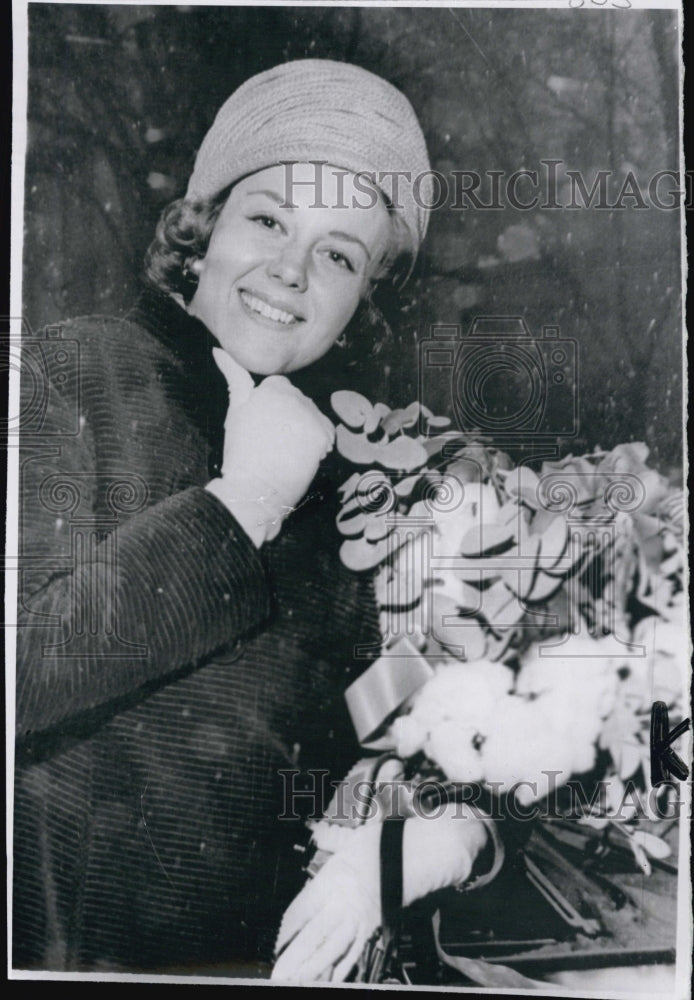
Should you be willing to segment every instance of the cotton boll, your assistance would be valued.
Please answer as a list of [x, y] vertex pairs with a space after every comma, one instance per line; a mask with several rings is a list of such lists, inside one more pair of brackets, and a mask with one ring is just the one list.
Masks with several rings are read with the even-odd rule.
[[428, 756], [440, 766], [450, 780], [461, 782], [480, 782], [484, 776], [482, 757], [478, 749], [474, 745], [476, 734], [474, 727], [461, 725], [451, 720], [446, 720], [434, 729], [424, 749]]
[[442, 768], [451, 780], [464, 781], [477, 781], [483, 778], [481, 757], [473, 742], [478, 735], [485, 736], [494, 722], [494, 713], [499, 699], [505, 698], [512, 684], [513, 672], [502, 664], [481, 660], [470, 663], [438, 664], [434, 677], [429, 680], [414, 697], [411, 713], [395, 721], [391, 730], [399, 755], [409, 756], [421, 748]]
[[564, 683], [559, 683], [553, 688], [545, 692], [541, 698], [551, 704], [556, 717], [561, 721], [569, 725], [581, 725], [586, 723], [599, 728], [599, 722], [608, 715], [615, 703], [617, 680], [613, 674], [606, 677], [587, 677], [582, 683], [573, 678]]
[[545, 655], [541, 655], [539, 644], [530, 648], [524, 658], [523, 665], [517, 680], [516, 691], [523, 694], [540, 693], [560, 686], [564, 688], [574, 688], [592, 682], [594, 678], [614, 673], [620, 662], [610, 655], [604, 643], [587, 637], [571, 637], [567, 642], [553, 648], [548, 646], [544, 647]]
[[495, 715], [493, 729], [481, 746], [485, 778], [488, 782], [503, 782], [503, 790], [507, 791], [519, 781], [534, 781], [539, 789], [547, 784], [542, 770], [556, 770], [563, 766], [563, 761], [556, 762], [565, 751], [558, 739], [551, 715], [539, 702], [528, 702], [510, 695], [499, 702]]
[[582, 774], [592, 770], [596, 761], [597, 751], [596, 738], [591, 741], [585, 738], [581, 738], [577, 739], [576, 743], [572, 748], [572, 755], [570, 765], [568, 769], [571, 774]]
[[562, 728], [565, 732], [598, 733], [601, 727], [603, 716], [600, 711], [601, 704], [604, 700], [604, 685], [594, 686], [586, 685], [582, 688], [563, 689], [559, 687], [546, 693], [538, 699], [547, 711], [551, 713], [554, 724]]
[[512, 671], [501, 664], [490, 661], [481, 660], [468, 663], [442, 664], [437, 667], [435, 676], [429, 680], [416, 696], [412, 714], [414, 718], [431, 731], [444, 719], [451, 719], [462, 725], [471, 725], [484, 734], [487, 729], [498, 699], [505, 696], [511, 686], [513, 677]]
[[412, 714], [397, 717], [388, 731], [394, 744], [398, 756], [404, 759], [412, 756], [424, 747], [428, 737], [428, 732], [425, 726]]
[[480, 691], [484, 685], [494, 701], [506, 696], [512, 688], [514, 676], [513, 671], [502, 663], [488, 660], [480, 660], [462, 665], [468, 684], [475, 684]]
[[578, 719], [563, 728], [563, 737], [567, 745], [568, 769], [572, 774], [580, 774], [591, 770], [595, 764], [597, 751], [597, 742], [602, 725], [602, 721], [597, 715], [584, 719]]
[[[608, 647], [605, 642], [582, 637], [574, 637], [558, 649], [566, 655], [540, 656], [538, 647], [530, 651], [517, 678], [516, 693], [523, 695], [552, 696], [554, 711], [561, 717], [571, 720], [584, 717], [604, 719], [614, 707], [618, 686], [617, 670], [622, 661], [608, 653]], [[609, 653], [613, 651], [613, 644], [608, 639]]]
[[568, 771], [569, 775], [582, 773], [591, 769], [595, 762], [597, 740], [603, 724], [603, 719], [598, 710], [599, 699], [593, 691], [575, 692], [573, 699], [568, 699], [566, 693], [560, 689], [549, 693], [537, 701], [542, 703], [543, 709], [551, 718], [550, 730], [554, 732], [557, 745], [557, 754], [561, 754], [561, 767]]
[[561, 688], [574, 687], [576, 683], [579, 665], [570, 660], [559, 655], [541, 657], [536, 648], [531, 647], [523, 661], [521, 668], [516, 680], [515, 692], [520, 695], [539, 695]]
[[604, 678], [599, 697], [597, 701], [597, 714], [601, 719], [605, 719], [613, 710], [617, 702], [619, 686], [619, 678], [616, 672], [614, 672]]

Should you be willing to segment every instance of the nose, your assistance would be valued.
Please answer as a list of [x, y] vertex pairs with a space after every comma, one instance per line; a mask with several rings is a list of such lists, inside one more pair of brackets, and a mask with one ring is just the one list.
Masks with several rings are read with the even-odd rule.
[[270, 276], [280, 281], [286, 286], [301, 291], [305, 291], [307, 286], [307, 253], [295, 243], [287, 243], [270, 263], [268, 269]]

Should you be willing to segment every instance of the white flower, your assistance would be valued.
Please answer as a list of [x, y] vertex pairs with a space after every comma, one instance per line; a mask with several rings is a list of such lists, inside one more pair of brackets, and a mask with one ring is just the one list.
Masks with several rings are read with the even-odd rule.
[[422, 749], [441, 768], [450, 780], [470, 782], [481, 780], [484, 776], [479, 745], [494, 724], [495, 708], [499, 700], [506, 696], [512, 685], [513, 673], [507, 666], [491, 661], [480, 660], [469, 663], [438, 664], [435, 675], [413, 696], [411, 713], [395, 720], [389, 731], [399, 756], [407, 757]]
[[531, 647], [526, 654], [516, 682], [516, 693], [522, 695], [552, 694], [555, 710], [576, 721], [575, 716], [606, 718], [614, 705], [618, 682], [617, 671], [624, 661], [622, 657], [614, 655], [615, 643], [612, 637], [600, 640], [579, 636], [572, 636], [564, 643], [553, 648], [548, 645], [544, 645], [544, 657], [539, 645]]
[[513, 672], [501, 663], [485, 660], [479, 660], [468, 663], [438, 664], [434, 677], [425, 684], [416, 695], [412, 712], [413, 717], [430, 731], [444, 720], [449, 719], [464, 727], [472, 727], [483, 734], [488, 730], [497, 700], [507, 694], [513, 684]]
[[389, 733], [399, 757], [408, 758], [423, 748], [428, 738], [428, 731], [421, 721], [411, 714], [397, 717], [391, 727]]
[[479, 734], [474, 726], [467, 726], [451, 720], [445, 720], [433, 730], [424, 746], [427, 756], [436, 761], [451, 781], [468, 783], [481, 781], [484, 777], [484, 766], [481, 753], [476, 741]]
[[569, 762], [566, 756], [566, 747], [564, 741], [559, 739], [552, 716], [539, 699], [533, 703], [514, 696], [510, 696], [501, 700], [496, 707], [492, 729], [481, 749], [486, 781], [493, 784], [501, 783], [500, 792], [507, 792], [519, 782], [528, 782], [535, 785], [535, 789], [524, 786], [518, 793], [521, 801], [529, 801], [541, 795], [546, 783], [543, 770], [565, 770]]

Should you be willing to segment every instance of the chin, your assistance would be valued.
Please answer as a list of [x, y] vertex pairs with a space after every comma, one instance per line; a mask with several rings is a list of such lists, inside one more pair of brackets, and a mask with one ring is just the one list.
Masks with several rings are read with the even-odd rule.
[[279, 365], [257, 364], [245, 366], [248, 371], [254, 375], [265, 377], [273, 375], [281, 375], [288, 374], [291, 370], [291, 368]]
[[233, 341], [224, 342], [220, 340], [220, 345], [235, 362], [251, 373], [263, 376], [282, 373], [288, 370], [290, 364], [289, 360], [282, 356], [278, 356], [270, 351], [258, 351], [257, 345], [249, 346]]

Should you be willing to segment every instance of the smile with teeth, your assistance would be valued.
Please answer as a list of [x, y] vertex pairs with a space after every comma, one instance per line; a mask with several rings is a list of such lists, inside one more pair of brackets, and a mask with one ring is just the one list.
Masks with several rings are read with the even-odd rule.
[[293, 314], [272, 306], [266, 302], [245, 291], [241, 291], [240, 296], [243, 302], [248, 309], [266, 318], [285, 325], [297, 323], [300, 318]]

